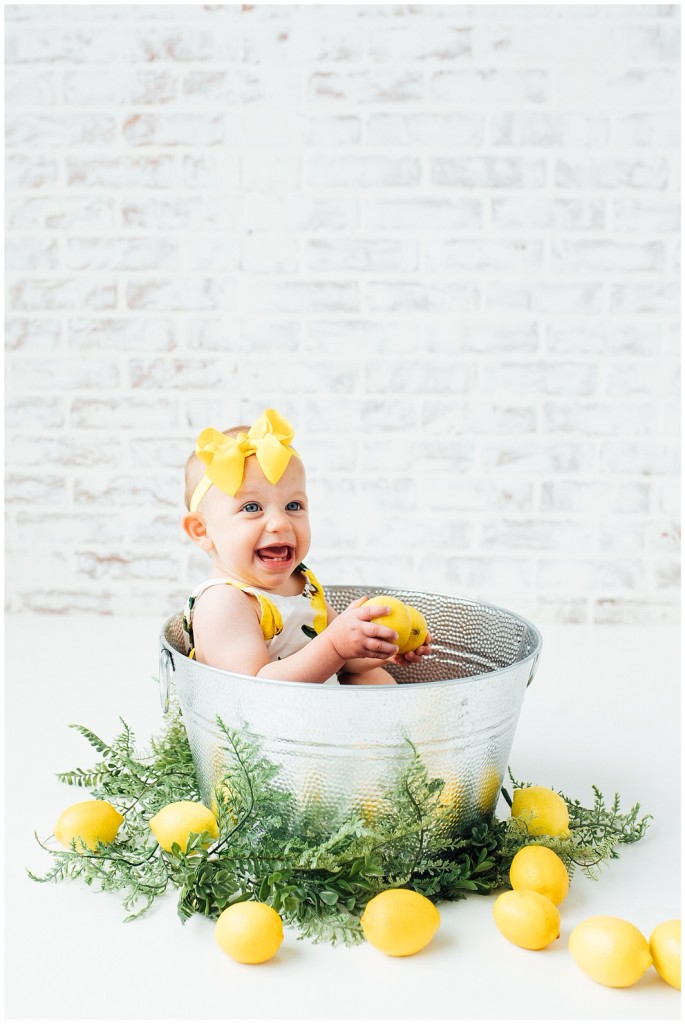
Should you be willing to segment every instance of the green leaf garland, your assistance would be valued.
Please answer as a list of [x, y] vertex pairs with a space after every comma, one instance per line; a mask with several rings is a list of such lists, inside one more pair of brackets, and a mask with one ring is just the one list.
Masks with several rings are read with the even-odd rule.
[[[352, 814], [333, 824], [329, 807], [311, 802], [302, 810], [291, 794], [278, 787], [279, 768], [264, 758], [257, 747], [217, 718], [225, 742], [226, 774], [216, 792], [217, 840], [205, 833], [191, 837], [186, 851], [163, 852], [150, 832], [148, 821], [168, 802], [201, 800], [188, 739], [179, 708], [175, 702], [162, 735], [151, 740], [148, 754], [136, 754], [134, 733], [122, 719], [123, 731], [109, 744], [83, 726], [73, 726], [102, 757], [93, 768], [61, 772], [57, 777], [69, 785], [87, 789], [94, 798], [110, 801], [125, 818], [115, 841], [89, 853], [54, 848], [35, 836], [54, 864], [43, 876], [28, 872], [37, 883], [77, 878], [107, 892], [120, 892], [128, 922], [140, 916], [169, 889], [178, 890], [178, 914], [183, 922], [197, 912], [215, 918], [232, 903], [253, 899], [269, 904], [306, 940], [351, 945], [363, 940], [359, 918], [369, 900], [382, 890], [399, 886], [413, 889], [433, 900], [459, 900], [472, 893], [486, 894], [509, 886], [508, 873], [514, 854], [525, 845], [547, 845], [561, 857], [571, 874], [577, 866], [594, 879], [603, 863], [618, 856], [617, 847], [643, 838], [650, 816], [639, 818], [639, 804], [622, 814], [618, 794], [609, 806], [596, 786], [590, 809], [560, 793], [569, 808], [571, 834], [568, 838], [531, 836], [520, 819], [484, 821], [446, 839], [440, 827], [442, 780], [429, 778], [420, 756], [410, 742], [411, 760], [381, 801], [384, 810], [375, 815]], [[527, 786], [511, 777], [515, 789]]]

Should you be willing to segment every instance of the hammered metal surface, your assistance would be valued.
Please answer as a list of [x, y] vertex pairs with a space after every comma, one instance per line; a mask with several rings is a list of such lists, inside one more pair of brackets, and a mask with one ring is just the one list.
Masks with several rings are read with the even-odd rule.
[[280, 767], [277, 784], [293, 793], [299, 806], [321, 799], [343, 816], [353, 808], [374, 814], [383, 805], [383, 792], [412, 757], [409, 739], [421, 756], [430, 776], [443, 779], [443, 826], [445, 835], [493, 814], [504, 775], [525, 690], [536, 671], [542, 640], [535, 626], [504, 608], [444, 595], [382, 587], [335, 586], [325, 589], [329, 602], [340, 611], [359, 596], [386, 593], [416, 606], [426, 617], [433, 640], [434, 653], [414, 668], [389, 667], [400, 686], [325, 686], [248, 677], [213, 669], [184, 657], [180, 615], [167, 621], [160, 636], [161, 649], [173, 652], [172, 680], [178, 695], [204, 802], [211, 803], [213, 788], [222, 775], [222, 737], [216, 725], [216, 716], [260, 745], [263, 755]]

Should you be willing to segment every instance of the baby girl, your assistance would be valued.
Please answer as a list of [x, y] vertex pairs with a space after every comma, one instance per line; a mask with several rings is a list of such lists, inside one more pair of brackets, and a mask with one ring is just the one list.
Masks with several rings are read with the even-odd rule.
[[201, 432], [186, 466], [186, 503], [188, 510], [181, 521], [185, 532], [212, 559], [212, 574], [192, 592], [185, 609], [183, 625], [188, 656], [213, 667], [251, 676], [314, 683], [395, 684], [392, 676], [381, 666], [386, 663], [413, 664], [430, 652], [430, 635], [417, 651], [399, 656], [396, 632], [373, 619], [392, 611], [386, 606], [365, 604], [366, 598], [355, 600], [340, 615], [330, 606], [314, 573], [303, 564], [311, 540], [304, 465], [291, 444], [294, 429], [276, 410], [266, 409], [251, 427], [236, 427], [221, 433], [211, 427]]

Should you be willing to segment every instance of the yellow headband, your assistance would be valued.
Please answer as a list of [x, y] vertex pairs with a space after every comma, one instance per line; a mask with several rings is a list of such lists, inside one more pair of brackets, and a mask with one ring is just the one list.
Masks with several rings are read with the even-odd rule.
[[266, 409], [258, 418], [247, 433], [241, 432], [236, 437], [228, 436], [210, 427], [201, 432], [196, 442], [196, 454], [206, 465], [205, 474], [194, 491], [190, 504], [190, 511], [195, 512], [210, 486], [214, 484], [227, 494], [234, 496], [241, 486], [246, 458], [254, 454], [262, 471], [269, 482], [274, 484], [281, 478], [292, 456], [300, 457], [289, 445], [294, 435], [291, 424], [274, 409]]

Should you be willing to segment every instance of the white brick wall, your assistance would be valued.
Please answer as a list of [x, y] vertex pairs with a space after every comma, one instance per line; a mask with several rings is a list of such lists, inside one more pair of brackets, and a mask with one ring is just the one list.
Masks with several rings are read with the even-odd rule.
[[677, 5], [258, 5], [6, 6], [7, 453], [7, 599], [10, 610], [172, 613], [206, 569], [180, 530], [182, 464], [201, 427], [250, 420], [267, 404], [292, 418], [309, 473], [314, 537], [311, 561], [325, 581], [394, 584], [479, 597], [514, 608], [540, 622], [667, 622], [679, 617], [678, 12]]

